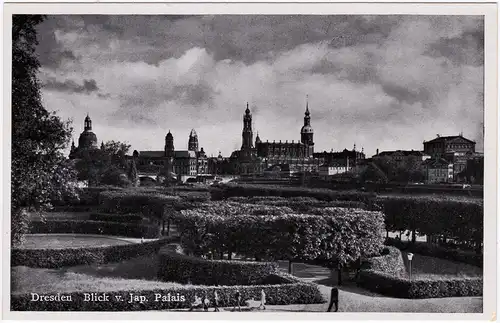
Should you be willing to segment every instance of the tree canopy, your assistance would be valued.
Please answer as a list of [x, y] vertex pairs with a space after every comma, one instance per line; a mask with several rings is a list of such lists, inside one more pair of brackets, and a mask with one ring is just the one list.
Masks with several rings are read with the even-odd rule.
[[61, 151], [68, 146], [72, 130], [69, 122], [63, 122], [57, 115], [46, 110], [43, 106], [41, 100], [40, 85], [37, 76], [40, 65], [35, 52], [37, 41], [36, 26], [43, 21], [44, 17], [40, 15], [13, 15], [12, 39], [12, 139], [11, 190], [12, 194], [11, 207], [12, 229], [11, 233], [13, 245], [21, 242], [27, 225], [26, 208], [39, 210], [48, 207], [53, 199], [68, 194], [76, 194], [75, 172]]

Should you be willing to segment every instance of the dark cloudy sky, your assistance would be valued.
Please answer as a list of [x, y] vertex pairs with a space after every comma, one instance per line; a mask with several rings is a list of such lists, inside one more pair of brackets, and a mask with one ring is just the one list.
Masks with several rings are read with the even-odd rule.
[[453, 135], [460, 133], [478, 143], [478, 150], [482, 150], [484, 46], [483, 20], [481, 16], [139, 16], [117, 16], [50, 16], [39, 27], [40, 78], [43, 84], [43, 100], [48, 110], [56, 111], [64, 118], [73, 120], [75, 142], [83, 128], [83, 119], [89, 112], [99, 141], [115, 140], [126, 141], [136, 150], [163, 150], [165, 134], [171, 129], [176, 149], [186, 149], [190, 130], [196, 128], [201, 146], [210, 155], [221, 151], [225, 156], [241, 146], [242, 117], [248, 100], [254, 119], [254, 131], [264, 140], [299, 140], [306, 100], [308, 94], [316, 151], [350, 149], [355, 144], [371, 156], [376, 150], [423, 149], [422, 141], [433, 139], [436, 134]]

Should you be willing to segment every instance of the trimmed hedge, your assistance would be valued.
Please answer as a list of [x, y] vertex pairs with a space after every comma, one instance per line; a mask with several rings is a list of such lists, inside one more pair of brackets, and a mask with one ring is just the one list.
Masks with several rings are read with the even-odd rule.
[[31, 221], [29, 228], [29, 233], [67, 233], [90, 234], [97, 234], [123, 236], [137, 238], [158, 238], [160, 235], [160, 227], [156, 225], [152, 225], [128, 223], [109, 222], [103, 221], [71, 220], [54, 220], [40, 221]]
[[89, 217], [90, 220], [95, 221], [117, 222], [128, 223], [140, 223], [144, 221], [145, 219], [139, 214], [120, 214], [98, 213], [91, 213]]
[[112, 262], [117, 262], [136, 257], [146, 255], [157, 253], [162, 246], [170, 242], [176, 241], [175, 239], [169, 238], [149, 242], [109, 246], [60, 249], [12, 249], [11, 256], [11, 266], [24, 266], [36, 268], [57, 268], [88, 264], [100, 264]]
[[484, 216], [482, 200], [465, 200], [461, 201], [454, 198], [450, 198], [422, 196], [392, 196], [377, 199], [377, 203], [381, 205], [386, 217], [386, 226], [389, 231], [398, 231], [409, 230], [422, 235], [439, 236], [443, 236], [461, 241], [475, 244], [475, 246], [479, 251], [483, 240], [483, 218]]
[[166, 208], [172, 208], [176, 201], [180, 201], [180, 197], [164, 195], [159, 193], [149, 192], [138, 190], [124, 190], [122, 191], [105, 192], [101, 194], [100, 209], [102, 213], [116, 213], [120, 214], [135, 213], [141, 213], [145, 216], [157, 219], [163, 219]]
[[483, 268], [483, 254], [478, 254], [471, 251], [465, 251], [457, 249], [452, 249], [429, 243], [424, 242], [406, 243], [403, 241], [393, 238], [387, 238], [385, 244], [391, 246], [393, 246], [401, 250], [427, 256], [465, 263]]
[[278, 272], [278, 263], [268, 263], [241, 261], [217, 260], [210, 260], [181, 254], [174, 251], [165, 250], [161, 250], [159, 254], [159, 263], [158, 278], [164, 281], [173, 281], [183, 283], [190, 283], [198, 285], [254, 285], [276, 283], [283, 283], [279, 276], [275, 276]]
[[371, 258], [364, 261], [357, 276], [357, 284], [364, 288], [384, 295], [401, 298], [409, 298], [413, 299], [422, 298], [455, 297], [468, 296], [482, 296], [483, 286], [483, 279], [480, 277], [464, 277], [436, 279], [418, 279], [409, 280], [403, 262], [401, 252], [397, 249], [393, 247], [385, 248], [382, 256]]
[[357, 208], [366, 209], [366, 204], [358, 201], [323, 201], [310, 197], [296, 197], [286, 198], [278, 196], [258, 196], [256, 197], [231, 197], [226, 200], [233, 202], [237, 202], [247, 204], [254, 204], [274, 206], [281, 207], [281, 206], [288, 207], [297, 212], [301, 212], [308, 213], [317, 208], [332, 207]]
[[377, 196], [373, 193], [370, 193], [354, 191], [336, 191], [325, 189], [317, 189], [298, 187], [276, 186], [269, 185], [231, 184], [219, 184], [214, 186], [211, 190], [212, 200], [219, 200], [226, 199], [230, 197], [241, 196], [253, 197], [254, 196], [270, 196], [293, 197], [312, 197], [324, 201], [347, 201], [370, 202]]
[[228, 253], [234, 252], [238, 254], [261, 259], [293, 259], [306, 261], [315, 260], [343, 264], [355, 261], [359, 258], [378, 254], [383, 246], [384, 219], [382, 213], [358, 209], [330, 208], [317, 209], [315, 214], [295, 214], [291, 208], [223, 202], [206, 204], [198, 209], [181, 211], [174, 219], [181, 236], [181, 242], [185, 249], [197, 256], [202, 255]]
[[[206, 294], [212, 302], [211, 307], [213, 307], [213, 297], [215, 290], [219, 297], [219, 307], [231, 307], [236, 305], [235, 292], [239, 290], [242, 302], [249, 299], [259, 300], [262, 289], [266, 294], [266, 305], [313, 304], [325, 303], [327, 300], [323, 297], [316, 284], [296, 281], [292, 283], [275, 285], [237, 286], [220, 286], [216, 287], [196, 286], [175, 287], [167, 290], [162, 289], [152, 290], [141, 290], [108, 292], [109, 301], [95, 302], [83, 301], [83, 292], [63, 293], [71, 296], [72, 301], [35, 302], [31, 300], [31, 294], [11, 294], [11, 311], [132, 311], [161, 310], [189, 308], [194, 299], [195, 295], [201, 297]], [[184, 301], [155, 301], [156, 294], [168, 296], [169, 292], [173, 296], [184, 296]], [[127, 302], [130, 298], [130, 293], [146, 297], [147, 301], [142, 303], [138, 302]], [[115, 296], [121, 296], [122, 301], [116, 299]]]

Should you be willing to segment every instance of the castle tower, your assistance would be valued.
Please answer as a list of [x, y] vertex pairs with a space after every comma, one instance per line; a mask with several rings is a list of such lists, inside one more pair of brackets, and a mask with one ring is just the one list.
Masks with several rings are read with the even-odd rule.
[[243, 119], [242, 143], [241, 150], [246, 151], [247, 151], [253, 148], [253, 142], [252, 121], [252, 117], [247, 101], [247, 106]]
[[189, 136], [188, 146], [188, 150], [198, 152], [198, 137], [196, 132], [193, 128]]
[[308, 107], [308, 99], [306, 102], [306, 108], [303, 127], [301, 129], [301, 142], [306, 145], [306, 148], [308, 156], [312, 156], [314, 152], [313, 129], [311, 126], [310, 121], [310, 113]]
[[174, 155], [174, 140], [173, 136], [169, 129], [169, 131], [165, 138], [165, 156], [168, 157], [173, 157]]

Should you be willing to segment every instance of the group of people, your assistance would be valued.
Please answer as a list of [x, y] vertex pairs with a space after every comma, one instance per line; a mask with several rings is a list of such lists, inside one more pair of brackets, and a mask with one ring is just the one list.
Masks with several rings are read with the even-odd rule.
[[[191, 305], [189, 311], [193, 311], [196, 308], [203, 308], [204, 311], [208, 311], [211, 302], [210, 301], [206, 293], [205, 292], [203, 299], [196, 294], [194, 297], [194, 301]], [[234, 297], [236, 303], [233, 307], [233, 311], [235, 311], [237, 306], [239, 312], [241, 311], [242, 299], [239, 290], [236, 290]], [[219, 312], [220, 299], [217, 291], [214, 291], [213, 300], [214, 312]], [[261, 291], [261, 299], [258, 308], [261, 309], [265, 309], [266, 295], [263, 289]], [[252, 307], [256, 301], [252, 300], [247, 300], [246, 302], [249, 307]]]

